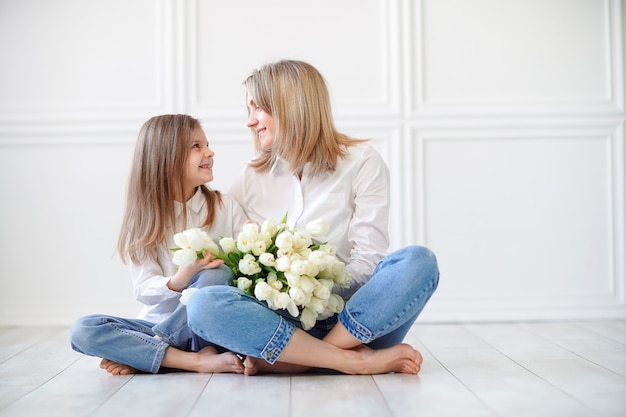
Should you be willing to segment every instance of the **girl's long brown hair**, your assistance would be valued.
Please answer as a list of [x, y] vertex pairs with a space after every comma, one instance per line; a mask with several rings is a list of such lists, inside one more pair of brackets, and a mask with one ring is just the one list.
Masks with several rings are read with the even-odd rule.
[[[123, 262], [141, 263], [148, 258], [156, 259], [158, 248], [165, 240], [167, 228], [176, 228], [175, 197], [182, 194], [183, 186], [183, 173], [186, 161], [193, 144], [194, 130], [201, 128], [198, 120], [188, 115], [160, 115], [146, 121], [139, 132], [129, 178], [125, 210], [118, 242], [118, 252]], [[217, 205], [222, 203], [219, 191], [211, 190], [204, 185], [200, 187], [206, 199], [208, 212], [205, 225], [210, 227], [213, 223]], [[186, 227], [187, 215], [183, 211], [183, 227]]]
[[284, 60], [274, 63], [268, 64], [255, 71], [243, 82], [247, 91], [261, 109], [273, 116], [276, 128], [271, 149], [265, 151], [261, 150], [259, 141], [254, 129], [252, 129], [258, 156], [249, 163], [258, 172], [267, 172], [278, 156], [289, 162], [292, 174], [300, 173], [306, 164], [311, 163], [311, 175], [335, 171], [337, 160], [347, 154], [347, 147], [365, 141], [350, 137], [337, 131], [334, 125], [329, 95], [325, 80], [315, 67], [305, 62], [292, 60]]

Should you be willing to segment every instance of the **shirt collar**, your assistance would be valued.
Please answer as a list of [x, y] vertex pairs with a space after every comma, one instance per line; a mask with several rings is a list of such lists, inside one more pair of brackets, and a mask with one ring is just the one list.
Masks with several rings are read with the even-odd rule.
[[[196, 213], [200, 212], [204, 203], [205, 199], [200, 187], [197, 187], [195, 193], [185, 204], [186, 208]], [[175, 215], [177, 216], [181, 215], [184, 207], [183, 203], [176, 201], [174, 202], [175, 210]]]
[[[281, 158], [277, 157], [273, 163], [268, 174], [273, 175], [279, 175], [288, 172], [289, 168], [288, 162]], [[307, 162], [303, 169], [303, 177], [307, 176], [308, 172], [310, 171], [311, 163]], [[327, 174], [328, 175], [332, 174], [329, 171]]]
[[270, 168], [269, 173], [271, 175], [275, 174], [278, 175], [282, 173], [287, 172], [288, 168], [288, 166], [287, 162], [283, 159], [279, 157], [276, 157]]

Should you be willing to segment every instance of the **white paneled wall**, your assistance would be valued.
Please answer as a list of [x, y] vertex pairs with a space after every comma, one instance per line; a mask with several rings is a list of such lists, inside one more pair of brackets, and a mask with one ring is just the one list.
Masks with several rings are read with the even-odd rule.
[[1, 324], [68, 324], [82, 314], [99, 313], [134, 316], [140, 307], [133, 300], [128, 272], [115, 253], [130, 161], [137, 132], [146, 118], [163, 113], [188, 113], [201, 119], [216, 156], [214, 188], [225, 189], [252, 153], [251, 137], [246, 128], [242, 82], [252, 69], [281, 58], [304, 59], [317, 66], [329, 82], [338, 126], [352, 135], [370, 138], [388, 163], [393, 178], [392, 247], [423, 243], [437, 252], [441, 269], [440, 287], [420, 320], [525, 320], [559, 318], [626, 317], [626, 187], [624, 27], [626, 13], [623, 0], [284, 0], [220, 2], [209, 0], [0, 0], [0, 193]]

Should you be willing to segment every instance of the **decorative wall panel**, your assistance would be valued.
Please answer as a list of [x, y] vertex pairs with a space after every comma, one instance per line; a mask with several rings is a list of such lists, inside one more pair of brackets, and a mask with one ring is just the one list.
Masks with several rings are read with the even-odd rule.
[[[439, 255], [442, 277], [435, 303], [443, 310], [431, 309], [441, 314], [460, 300], [466, 310], [448, 319], [494, 319], [493, 311], [484, 312], [495, 305], [502, 309], [503, 299], [516, 300], [517, 308], [536, 318], [553, 314], [557, 305], [558, 314], [568, 313], [573, 317], [583, 317], [588, 314], [614, 315], [623, 313], [623, 260], [624, 246], [620, 242], [617, 223], [624, 212], [622, 190], [613, 186], [616, 182], [623, 185], [620, 169], [614, 164], [613, 152], [621, 139], [608, 129], [562, 130], [469, 130], [462, 131], [417, 131], [416, 136], [422, 148], [422, 194], [418, 197], [424, 212], [424, 242]], [[471, 300], [481, 300], [470, 308]], [[504, 309], [500, 314], [512, 313]]]
[[73, 0], [45, 1], [5, 0], [0, 6], [0, 48], [3, 58], [0, 86], [0, 121], [1, 125], [57, 123], [69, 121], [78, 125], [103, 120], [112, 123], [132, 119], [135, 123], [154, 114], [168, 111], [171, 102], [173, 75], [171, 2], [164, 0], [141, 0], [130, 2], [118, 0], [103, 2]]
[[379, 117], [397, 114], [399, 110], [400, 46], [398, 25], [399, 13], [397, 1], [369, 0], [350, 0], [338, 2], [327, 0], [314, 2], [283, 0], [274, 0], [262, 6], [248, 7], [243, 14], [241, 2], [216, 2], [197, 0], [188, 9], [189, 30], [187, 35], [189, 44], [188, 69], [189, 108], [193, 112], [217, 122], [233, 118], [238, 122], [245, 114], [242, 81], [255, 69], [266, 63], [282, 59], [301, 59], [314, 64], [328, 81], [338, 117]]
[[0, 191], [4, 198], [0, 214], [0, 257], [3, 267], [0, 300], [0, 325], [68, 324], [81, 314], [100, 313], [134, 316], [140, 307], [133, 299], [128, 270], [115, 253], [133, 147], [141, 124], [154, 114], [187, 113], [200, 118], [216, 157], [212, 187], [225, 191], [253, 153], [241, 82], [254, 68], [281, 58], [305, 59], [318, 67], [328, 82], [339, 129], [356, 137], [370, 138], [389, 166], [391, 177], [391, 249], [417, 243], [432, 247], [441, 265], [441, 284], [419, 320], [523, 320], [626, 317], [626, 167], [624, 86], [624, 0], [361, 0], [323, 1], [285, 0], [218, 2], [203, 0], [148, 0], [99, 2], [78, 0], [2, 0], [0, 6]]
[[469, 2], [460, 0], [425, 0], [421, 2], [411, 3], [414, 22], [412, 33], [415, 63], [413, 109], [420, 114], [452, 114], [457, 113], [481, 116], [485, 113], [502, 114], [528, 114], [565, 113], [590, 114], [623, 112], [624, 87], [622, 53], [623, 36], [619, 19], [621, 2], [613, 0], [586, 0], [573, 3], [566, 0], [534, 1], [516, 1], [478, 0]]

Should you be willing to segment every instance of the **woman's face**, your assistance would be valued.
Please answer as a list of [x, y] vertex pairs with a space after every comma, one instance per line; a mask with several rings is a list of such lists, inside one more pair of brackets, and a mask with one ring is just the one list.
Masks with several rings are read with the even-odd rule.
[[247, 94], [246, 100], [248, 112], [247, 126], [255, 130], [257, 136], [262, 150], [265, 151], [270, 149], [274, 140], [275, 128], [274, 120], [273, 116], [261, 109], [250, 95], [251, 94]]

